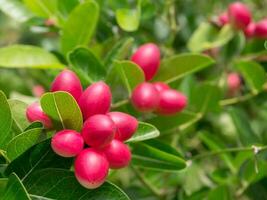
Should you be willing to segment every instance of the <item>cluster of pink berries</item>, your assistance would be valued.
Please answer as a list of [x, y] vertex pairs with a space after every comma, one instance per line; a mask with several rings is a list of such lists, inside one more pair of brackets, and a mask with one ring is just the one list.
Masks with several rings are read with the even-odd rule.
[[[140, 84], [134, 89], [132, 94], [131, 101], [136, 110], [143, 112], [151, 112], [155, 111], [157, 114], [166, 115], [171, 115], [181, 111], [186, 107], [187, 103], [187, 99], [185, 95], [171, 88], [166, 84], [162, 82], [155, 82], [153, 83], [145, 82]], [[146, 81], [151, 80], [156, 74], [159, 68], [160, 64], [160, 50], [155, 44], [149, 43], [141, 46], [136, 51], [132, 56], [131, 60], [137, 64], [144, 72]]]
[[[138, 121], [130, 115], [120, 112], [109, 112], [110, 108], [112, 95], [109, 86], [102, 82], [98, 82], [91, 85], [84, 91], [83, 90], [79, 79], [76, 74], [69, 70], [63, 70], [56, 78], [52, 84], [51, 91], [65, 91], [72, 95], [77, 102], [82, 112], [84, 121], [83, 127], [80, 134], [74, 130], [61, 130], [54, 135], [51, 141], [51, 146], [55, 153], [64, 157], [76, 157], [74, 165], [75, 176], [82, 186], [90, 189], [98, 187], [103, 184], [108, 174], [109, 168], [113, 169], [117, 169], [125, 167], [128, 165], [131, 159], [131, 152], [127, 145], [122, 143], [132, 137], [138, 126]], [[52, 128], [53, 125], [49, 117], [42, 110], [40, 104], [34, 103], [28, 107], [26, 114], [28, 119], [30, 122], [39, 121], [47, 128]]]
[[220, 26], [224, 26], [226, 24], [230, 23], [234, 28], [238, 30], [242, 30], [245, 34], [247, 38], [253, 38], [266, 39], [267, 37], [267, 18], [265, 18], [257, 22], [253, 22], [252, 20], [251, 13], [247, 6], [244, 4], [240, 2], [234, 2], [234, 3], [229, 4], [227, 12], [222, 13], [218, 18], [218, 22], [216, 23]]

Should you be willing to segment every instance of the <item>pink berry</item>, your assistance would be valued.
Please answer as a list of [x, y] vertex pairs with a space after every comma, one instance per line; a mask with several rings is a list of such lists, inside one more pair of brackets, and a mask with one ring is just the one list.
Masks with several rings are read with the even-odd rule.
[[82, 137], [81, 134], [73, 130], [63, 130], [58, 132], [53, 136], [53, 137], [51, 141], [51, 146], [54, 152], [59, 155], [63, 157], [73, 157], [77, 155], [83, 150], [84, 142]]
[[138, 85], [133, 91], [131, 100], [133, 105], [138, 111], [145, 112], [149, 112], [153, 111], [157, 108], [159, 101], [159, 93], [153, 84], [145, 82]]
[[171, 115], [181, 111], [185, 108], [187, 104], [187, 100], [186, 96], [179, 92], [175, 90], [171, 89], [167, 90], [165, 90], [161, 92], [160, 93], [160, 98], [159, 105], [157, 111], [157, 113], [164, 115]]
[[52, 84], [51, 89], [52, 92], [59, 91], [64, 91], [69, 93], [78, 101], [82, 93], [82, 86], [79, 79], [74, 72], [73, 72], [69, 70], [65, 69], [56, 77]]
[[52, 123], [50, 119], [43, 111], [39, 103], [36, 102], [28, 106], [27, 111], [26, 109], [26, 114], [27, 118], [29, 121], [30, 122], [38, 121], [42, 123], [46, 128], [50, 128], [52, 127]]
[[74, 169], [76, 178], [80, 184], [86, 188], [91, 189], [97, 188], [103, 184], [108, 174], [109, 166], [109, 164], [104, 154], [92, 148], [87, 148], [80, 152], [75, 161], [74, 165]]
[[111, 112], [107, 114], [112, 120], [115, 124], [116, 128], [116, 131], [115, 138], [122, 141], [125, 141], [132, 137], [132, 136], [135, 132], [138, 126], [138, 121], [132, 116], [125, 113], [119, 112]]
[[231, 4], [230, 4], [228, 8], [228, 15], [230, 22], [234, 28], [238, 29], [239, 30], [245, 30], [245, 29], [250, 22], [251, 20], [251, 14], [249, 10], [246, 5], [240, 2], [235, 2]]
[[46, 26], [54, 26], [56, 23], [54, 19], [48, 18], [50, 19], [46, 19], [44, 23]]
[[110, 168], [115, 169], [117, 169], [125, 167], [130, 163], [131, 159], [131, 153], [127, 145], [118, 140], [114, 139], [108, 146], [103, 149], [103, 153], [104, 152], [109, 163]]
[[233, 73], [229, 73], [227, 79], [227, 83], [230, 94], [233, 94], [237, 92], [237, 90], [238, 92], [241, 86], [241, 79], [238, 73], [232, 72]]
[[167, 89], [170, 89], [170, 87], [166, 84], [162, 82], [156, 82], [154, 83], [153, 84], [155, 88], [156, 88], [158, 92], [160, 92]]
[[39, 85], [36, 85], [32, 88], [32, 92], [35, 97], [41, 97], [45, 92], [45, 90], [43, 86]]
[[267, 19], [264, 19], [262, 20], [257, 23], [256, 22], [255, 29], [255, 36], [258, 38], [262, 39], [266, 39], [267, 37]]
[[223, 26], [227, 24], [229, 21], [228, 17], [228, 13], [227, 12], [223, 12], [220, 16], [219, 14], [218, 21], [219, 26]]
[[103, 82], [98, 82], [89, 86], [83, 93], [79, 101], [79, 104], [85, 120], [89, 117], [94, 115], [97, 114], [106, 114], [109, 110], [110, 108], [112, 95], [109, 86], [107, 85]]
[[85, 122], [82, 131], [82, 135], [84, 139], [86, 144], [92, 147], [101, 148], [105, 146], [111, 142], [115, 135], [116, 127], [114, 123], [109, 116], [101, 114], [99, 114], [88, 118]]
[[148, 43], [139, 47], [136, 52], [132, 55], [131, 60], [141, 67], [143, 70], [147, 81], [152, 79], [158, 70], [160, 63], [160, 51], [157, 45], [156, 45], [152, 43]]
[[256, 26], [252, 21], [246, 28], [244, 32], [247, 38], [250, 38], [254, 36], [255, 34], [255, 30]]

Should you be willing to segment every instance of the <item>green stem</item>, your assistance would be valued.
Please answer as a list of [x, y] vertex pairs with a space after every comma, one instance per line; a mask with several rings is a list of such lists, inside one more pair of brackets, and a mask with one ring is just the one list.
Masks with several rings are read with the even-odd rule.
[[242, 102], [246, 101], [256, 96], [258, 94], [245, 94], [247, 95], [231, 98], [222, 100], [219, 102], [220, 106], [226, 106], [234, 104], [241, 102]]
[[197, 160], [209, 157], [214, 156], [221, 154], [232, 152], [248, 151], [252, 151], [256, 154], [262, 151], [267, 150], [267, 145], [265, 146], [259, 146], [243, 147], [239, 147], [223, 149], [215, 151], [210, 152], [197, 155], [191, 158], [192, 162], [194, 160]]
[[145, 186], [156, 196], [160, 199], [162, 199], [163, 195], [161, 192], [159, 192], [156, 188], [155, 189], [153, 185], [151, 185], [151, 183], [147, 181], [143, 175], [139, 170], [132, 166], [131, 167], [132, 170], [136, 176], [144, 186]]
[[119, 107], [127, 104], [128, 102], [129, 104], [129, 99], [125, 99], [125, 100], [118, 101], [118, 102], [114, 104], [113, 103], [111, 107], [113, 108], [111, 109], [115, 109]]

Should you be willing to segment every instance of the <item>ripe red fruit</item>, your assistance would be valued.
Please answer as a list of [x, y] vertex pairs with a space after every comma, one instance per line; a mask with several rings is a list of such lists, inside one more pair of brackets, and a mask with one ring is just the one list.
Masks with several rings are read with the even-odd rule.
[[227, 82], [229, 93], [232, 95], [238, 91], [239, 91], [239, 90], [241, 86], [241, 79], [238, 73], [232, 72], [233, 73], [229, 73], [227, 78]]
[[101, 148], [105, 146], [111, 142], [115, 135], [116, 127], [114, 123], [109, 116], [100, 114], [99, 114], [88, 118], [85, 122], [81, 133], [87, 145], [92, 146], [92, 147]]
[[82, 93], [82, 86], [79, 79], [74, 72], [73, 72], [69, 70], [65, 69], [56, 77], [52, 84], [51, 89], [52, 92], [59, 91], [65, 91], [69, 93], [78, 101]]
[[27, 107], [26, 114], [27, 118], [29, 121], [30, 122], [38, 121], [42, 123], [46, 128], [50, 128], [52, 127], [52, 123], [50, 119], [43, 111], [39, 103], [35, 102]]
[[264, 19], [262, 20], [257, 23], [256, 22], [255, 29], [255, 36], [258, 38], [262, 39], [266, 39], [267, 37], [267, 19]]
[[158, 92], [160, 92], [167, 89], [170, 89], [170, 87], [166, 84], [162, 82], [156, 82], [154, 83], [153, 84], [155, 88], [156, 88]]
[[107, 114], [112, 120], [115, 124], [116, 128], [115, 138], [122, 141], [125, 141], [132, 137], [132, 136], [135, 132], [138, 126], [138, 121], [132, 116], [125, 113], [119, 112], [111, 112]]
[[220, 16], [219, 14], [218, 21], [219, 26], [223, 26], [229, 22], [228, 13], [227, 12], [223, 12]]
[[41, 97], [45, 92], [45, 90], [43, 86], [39, 85], [36, 85], [32, 88], [32, 92], [35, 97]]
[[127, 145], [118, 140], [114, 139], [108, 146], [103, 149], [103, 153], [104, 152], [109, 163], [110, 168], [115, 169], [117, 169], [122, 168], [127, 166], [131, 160], [131, 153]]
[[83, 138], [82, 138], [81, 134], [73, 130], [64, 130], [57, 132], [53, 137], [51, 141], [51, 146], [54, 152], [59, 155], [63, 157], [73, 157], [77, 155], [83, 150], [84, 142]]
[[152, 43], [148, 43], [139, 47], [136, 52], [132, 55], [131, 60], [141, 67], [143, 70], [147, 81], [152, 79], [156, 73], [159, 67], [160, 63], [160, 51], [157, 45], [156, 45]]
[[239, 30], [245, 30], [245, 29], [250, 22], [251, 20], [251, 14], [249, 10], [246, 5], [240, 2], [235, 2], [231, 4], [230, 4], [228, 8], [228, 14], [229, 20], [233, 27]]
[[254, 36], [255, 34], [255, 30], [256, 26], [255, 23], [251, 22], [246, 28], [244, 32], [247, 38], [250, 38]]
[[96, 114], [104, 114], [108, 112], [110, 108], [112, 95], [110, 91], [110, 89], [108, 85], [107, 85], [103, 82], [98, 82], [91, 85], [85, 90], [80, 98], [79, 103], [84, 119], [88, 119], [87, 118]]
[[134, 90], [132, 94], [131, 100], [133, 105], [138, 111], [145, 112], [149, 112], [153, 111], [157, 108], [159, 101], [159, 93], [156, 89], [153, 84], [145, 82], [138, 85]]
[[175, 90], [171, 89], [167, 90], [165, 90], [161, 92], [160, 93], [160, 99], [157, 111], [157, 113], [164, 115], [171, 115], [181, 111], [185, 108], [187, 104], [187, 100], [186, 96], [179, 92]]
[[106, 178], [108, 174], [109, 166], [109, 164], [104, 154], [96, 150], [91, 148], [87, 148], [80, 152], [75, 161], [74, 165], [74, 169], [76, 178], [82, 186], [83, 186], [89, 189], [93, 189], [98, 187], [104, 183]]

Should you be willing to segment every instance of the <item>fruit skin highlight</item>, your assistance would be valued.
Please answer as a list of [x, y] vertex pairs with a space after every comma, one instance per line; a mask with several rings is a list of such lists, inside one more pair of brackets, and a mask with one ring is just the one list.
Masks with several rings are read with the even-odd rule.
[[136, 109], [137, 110], [143, 112], [150, 112], [154, 111], [157, 107], [159, 103], [159, 93], [156, 89], [153, 84], [145, 82], [140, 84], [133, 90], [133, 91], [131, 99], [133, 105]]
[[159, 68], [160, 62], [160, 51], [157, 45], [156, 45], [152, 43], [148, 43], [139, 47], [133, 55], [132, 54], [131, 60], [135, 63], [141, 67], [144, 72], [145, 76], [145, 78], [147, 81], [152, 79], [157, 72]]
[[105, 114], [109, 111], [111, 103], [112, 95], [110, 89], [108, 85], [101, 81], [100, 82], [94, 83], [91, 85], [85, 90], [81, 96], [79, 101], [79, 105], [83, 114], [83, 116], [85, 120], [89, 117], [98, 114]]
[[186, 96], [179, 92], [175, 90], [171, 89], [167, 90], [165, 90], [160, 92], [160, 97], [159, 104], [157, 109], [157, 113], [163, 115], [172, 115], [183, 110], [186, 106], [187, 104], [187, 100]]
[[31, 122], [38, 121], [42, 123], [46, 128], [52, 128], [52, 123], [50, 119], [43, 111], [39, 103], [35, 102], [28, 106], [26, 112], [26, 116], [30, 123]]
[[119, 169], [128, 166], [131, 160], [131, 154], [130, 150], [127, 145], [118, 140], [114, 139], [108, 146], [103, 149], [103, 153], [104, 152], [109, 163], [109, 167], [112, 169]]
[[170, 87], [166, 84], [162, 82], [154, 82], [153, 84], [155, 88], [156, 88], [158, 92], [160, 92], [164, 90], [170, 89]]
[[130, 139], [137, 129], [138, 125], [138, 123], [137, 119], [130, 115], [125, 113], [119, 112], [111, 112], [107, 114], [112, 120], [115, 124], [116, 128], [115, 138], [121, 141], [125, 141], [129, 139]]
[[63, 157], [73, 157], [77, 155], [83, 150], [84, 142], [83, 138], [82, 138], [81, 134], [73, 130], [64, 130], [57, 132], [53, 137], [51, 141], [51, 146], [54, 152], [59, 155]]
[[100, 114], [91, 117], [86, 120], [83, 127], [81, 132], [86, 144], [92, 147], [99, 148], [101, 148], [105, 146], [111, 142], [115, 135], [116, 127], [114, 123], [109, 116]]
[[78, 101], [81, 95], [82, 95], [82, 91], [83, 91], [81, 83], [79, 79], [75, 73], [67, 69], [65, 69], [56, 77], [51, 86], [51, 90], [52, 92], [59, 91], [64, 91], [69, 93]]
[[255, 29], [255, 37], [262, 39], [266, 39], [267, 37], [267, 19], [264, 19], [262, 20], [257, 23], [256, 22]]
[[74, 166], [75, 176], [79, 183], [86, 188], [91, 189], [97, 188], [98, 187], [102, 185], [105, 181], [108, 174], [109, 166], [109, 164], [103, 152], [101, 152], [92, 148], [87, 148], [80, 152], [75, 161]]
[[228, 8], [228, 14], [229, 20], [231, 24], [235, 29], [240, 30], [245, 30], [246, 26], [247, 27], [251, 20], [251, 14], [249, 10], [246, 5], [240, 2], [235, 2], [231, 4], [230, 4]]

